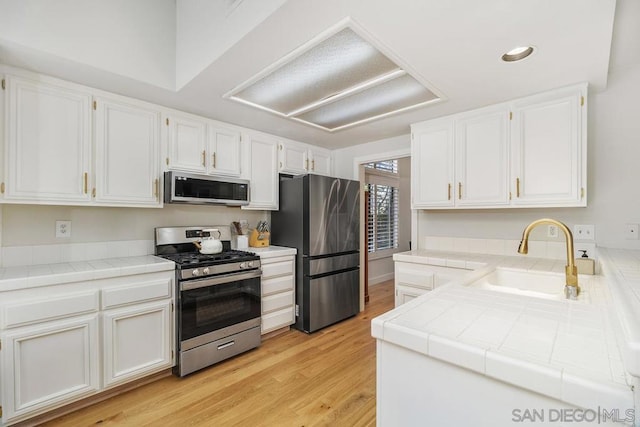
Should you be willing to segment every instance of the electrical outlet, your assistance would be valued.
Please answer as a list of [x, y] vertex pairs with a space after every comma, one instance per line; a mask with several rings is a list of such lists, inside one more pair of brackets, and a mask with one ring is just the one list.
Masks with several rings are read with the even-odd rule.
[[595, 229], [594, 225], [574, 225], [573, 235], [575, 240], [595, 240]]
[[626, 224], [625, 235], [627, 240], [635, 240], [639, 238], [638, 235], [638, 224]]
[[558, 236], [558, 227], [555, 225], [548, 225], [547, 233], [547, 237], [552, 238], [557, 238]]
[[55, 224], [55, 234], [57, 238], [70, 238], [71, 236], [71, 221], [62, 221], [58, 220]]

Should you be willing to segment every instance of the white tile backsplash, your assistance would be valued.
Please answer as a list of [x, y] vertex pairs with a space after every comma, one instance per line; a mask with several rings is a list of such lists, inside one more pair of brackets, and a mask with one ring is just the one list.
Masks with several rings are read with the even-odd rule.
[[60, 244], [27, 246], [2, 247], [2, 267], [14, 267], [38, 264], [53, 264], [70, 262], [75, 263], [103, 259], [150, 255], [154, 253], [154, 240], [131, 240], [123, 241]]
[[[425, 236], [423, 239], [423, 246], [421, 249], [470, 253], [497, 255], [518, 256], [518, 248], [521, 240], [499, 239], [486, 239], [453, 237], [431, 236]], [[566, 246], [565, 242], [529, 240], [528, 246], [529, 250], [528, 257], [535, 258], [543, 258], [553, 260], [566, 260]], [[589, 254], [592, 259], [596, 252], [595, 245], [591, 244]]]

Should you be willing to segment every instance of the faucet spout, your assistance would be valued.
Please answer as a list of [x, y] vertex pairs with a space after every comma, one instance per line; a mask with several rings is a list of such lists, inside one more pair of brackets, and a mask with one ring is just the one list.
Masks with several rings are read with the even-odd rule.
[[565, 268], [566, 283], [565, 290], [565, 297], [569, 299], [576, 299], [580, 293], [580, 289], [578, 282], [577, 268], [574, 259], [574, 248], [573, 235], [567, 226], [561, 222], [550, 218], [544, 218], [533, 221], [524, 229], [522, 238], [517, 252], [523, 254], [528, 254], [528, 241], [530, 232], [539, 225], [547, 224], [548, 225], [556, 225], [565, 235], [566, 246], [567, 264]]

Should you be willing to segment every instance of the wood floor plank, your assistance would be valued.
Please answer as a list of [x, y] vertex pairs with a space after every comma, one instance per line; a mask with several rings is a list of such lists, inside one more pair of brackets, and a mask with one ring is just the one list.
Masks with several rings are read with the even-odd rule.
[[182, 425], [225, 426], [245, 425], [258, 426], [375, 426], [376, 356], [375, 340], [370, 336], [370, 322], [372, 318], [393, 308], [394, 300], [393, 281], [369, 287], [370, 301], [363, 312], [352, 318], [310, 335], [294, 330], [279, 334], [267, 340], [258, 348], [183, 378], [167, 377], [48, 422], [44, 426], [175, 426]]

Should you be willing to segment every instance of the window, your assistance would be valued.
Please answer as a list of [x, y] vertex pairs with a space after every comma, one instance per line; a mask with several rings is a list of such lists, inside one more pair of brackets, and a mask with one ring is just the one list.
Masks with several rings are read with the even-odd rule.
[[368, 219], [367, 223], [368, 245], [368, 253], [398, 248], [398, 193], [397, 160], [365, 164], [369, 190], [368, 197]]

